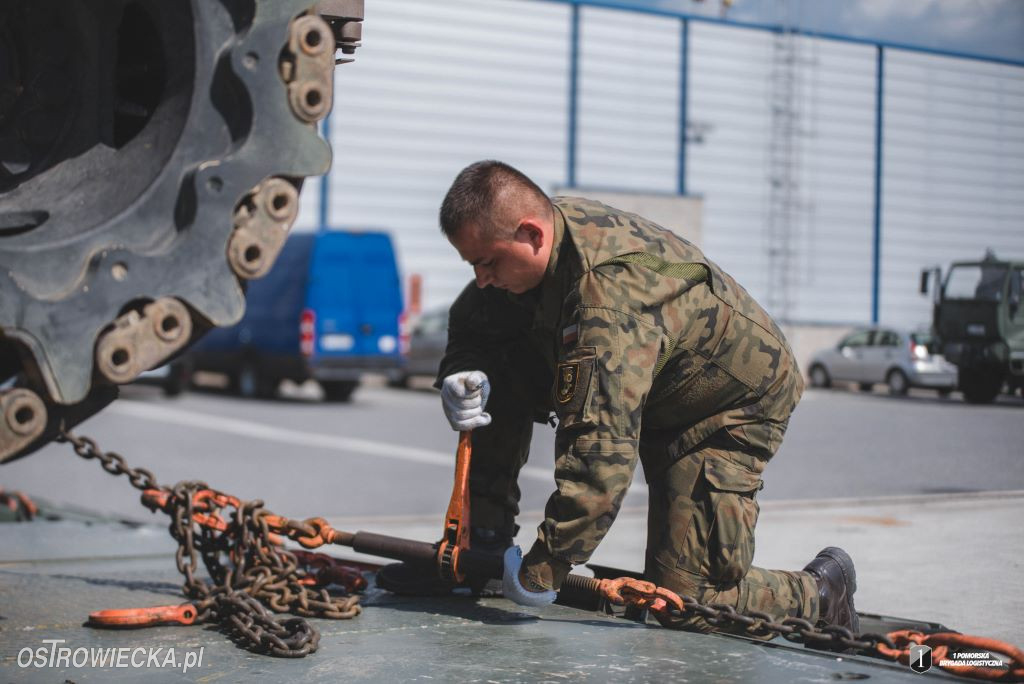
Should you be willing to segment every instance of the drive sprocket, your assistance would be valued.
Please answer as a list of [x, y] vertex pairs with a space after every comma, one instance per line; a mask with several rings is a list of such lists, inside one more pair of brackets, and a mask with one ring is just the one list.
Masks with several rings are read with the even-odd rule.
[[326, 0], [314, 8], [305, 0], [11, 0], [0, 6], [0, 407], [0, 462], [28, 453], [110, 402], [121, 384], [174, 355], [209, 327], [234, 324], [244, 314], [244, 282], [269, 270], [297, 213], [298, 191], [305, 177], [327, 171], [331, 152], [315, 127], [331, 108], [336, 48], [348, 55], [359, 43], [363, 0]]

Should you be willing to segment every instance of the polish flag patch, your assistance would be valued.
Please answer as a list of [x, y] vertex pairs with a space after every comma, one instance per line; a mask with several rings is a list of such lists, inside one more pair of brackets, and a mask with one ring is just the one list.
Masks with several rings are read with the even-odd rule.
[[562, 344], [565, 345], [571, 344], [576, 342], [578, 338], [578, 324], [573, 324], [563, 329], [562, 334]]

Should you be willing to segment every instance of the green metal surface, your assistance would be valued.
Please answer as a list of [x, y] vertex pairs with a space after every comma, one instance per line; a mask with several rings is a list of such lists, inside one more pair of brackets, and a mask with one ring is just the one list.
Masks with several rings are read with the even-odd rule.
[[[174, 545], [162, 527], [61, 521], [1, 525], [0, 530], [0, 682], [83, 682], [136, 681], [142, 676], [155, 681], [438, 681], [562, 681], [823, 682], [850, 679], [873, 679], [877, 681], [922, 681], [908, 668], [871, 659], [815, 652], [779, 640], [765, 644], [734, 637], [676, 632], [619, 618], [561, 606], [527, 609], [500, 598], [445, 597], [429, 599], [398, 597], [370, 588], [362, 615], [350, 621], [312, 620], [322, 633], [319, 652], [304, 659], [288, 660], [252, 654], [234, 645], [213, 626], [168, 626], [137, 630], [99, 630], [83, 626], [87, 614], [95, 610], [181, 603], [180, 579], [173, 562]], [[202, 667], [184, 673], [178, 668], [20, 667], [18, 651], [43, 647], [43, 639], [64, 639], [62, 646], [74, 648], [174, 648], [180, 661], [187, 650], [203, 649]]]

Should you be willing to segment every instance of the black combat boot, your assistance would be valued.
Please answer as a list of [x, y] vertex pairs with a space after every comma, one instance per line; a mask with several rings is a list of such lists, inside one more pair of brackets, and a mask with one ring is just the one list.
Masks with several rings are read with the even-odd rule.
[[[387, 565], [379, 570], [376, 577], [376, 586], [396, 594], [410, 596], [441, 596], [450, 594], [455, 588], [462, 587], [469, 588], [475, 596], [485, 591], [487, 579], [478, 579], [472, 578], [461, 584], [439, 578], [436, 565], [427, 565], [402, 562]], [[501, 556], [508, 547], [512, 545], [512, 538], [494, 530], [479, 528], [471, 528], [470, 541], [470, 548], [477, 551]]]
[[819, 616], [818, 625], [836, 625], [848, 628], [855, 634], [859, 633], [859, 620], [854, 606], [853, 595], [856, 590], [856, 574], [851, 557], [842, 549], [835, 547], [828, 547], [820, 551], [817, 556], [803, 569], [815, 578], [819, 592]]

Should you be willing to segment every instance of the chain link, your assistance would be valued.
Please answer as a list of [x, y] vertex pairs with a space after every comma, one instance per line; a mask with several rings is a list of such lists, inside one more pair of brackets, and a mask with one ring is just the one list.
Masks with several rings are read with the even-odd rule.
[[777, 622], [771, 614], [759, 611], [738, 612], [734, 606], [725, 604], [702, 604], [690, 596], [682, 596], [648, 581], [632, 577], [622, 577], [615, 579], [599, 579], [570, 575], [566, 580], [570, 589], [590, 594], [598, 594], [612, 605], [629, 605], [648, 610], [666, 627], [676, 627], [680, 620], [699, 617], [713, 627], [722, 630], [734, 628], [739, 632], [758, 639], [766, 639], [781, 636], [788, 641], [819, 649], [842, 652], [863, 652], [878, 656], [877, 647], [879, 643], [896, 648], [889, 636], [877, 634], [853, 634], [851, 630], [839, 625], [828, 625], [818, 628], [808, 620], [795, 617], [786, 617]]
[[732, 626], [740, 627], [742, 632], [749, 636], [761, 639], [781, 636], [788, 641], [819, 649], [841, 652], [856, 652], [878, 656], [877, 647], [880, 643], [892, 648], [897, 647], [888, 636], [874, 633], [855, 634], [847, 628], [837, 625], [829, 625], [818, 628], [808, 620], [789, 616], [777, 622], [770, 614], [758, 611], [751, 611], [746, 614], [739, 613], [733, 606], [721, 604], [704, 605], [689, 596], [681, 596], [684, 606], [683, 610], [668, 606], [661, 614], [673, 619], [680, 619], [697, 615], [712, 625], [720, 628]]
[[[126, 475], [132, 486], [141, 491], [158, 490], [167, 495], [167, 503], [161, 508], [171, 516], [170, 533], [179, 545], [175, 555], [176, 568], [184, 577], [183, 592], [196, 606], [198, 622], [217, 622], [233, 641], [252, 651], [282, 657], [303, 657], [317, 650], [321, 633], [303, 617], [343, 619], [353, 618], [361, 612], [358, 595], [333, 596], [324, 588], [311, 587], [306, 582], [314, 575], [303, 568], [296, 555], [279, 547], [266, 519], [273, 514], [265, 509], [261, 500], [243, 501], [212, 490], [204, 482], [192, 481], [181, 482], [172, 487], [160, 486], [149, 469], [129, 467], [120, 454], [102, 451], [94, 440], [63, 431], [57, 440], [70, 443], [78, 457], [98, 460], [105, 471], [114, 475]], [[302, 535], [312, 537], [318, 533], [309, 523], [289, 521], [289, 526]], [[206, 519], [215, 519], [226, 524], [215, 526], [199, 524], [197, 516]], [[200, 557], [211, 581], [198, 577]], [[303, 616], [284, 619], [275, 618], [270, 611]]]

